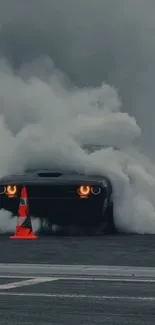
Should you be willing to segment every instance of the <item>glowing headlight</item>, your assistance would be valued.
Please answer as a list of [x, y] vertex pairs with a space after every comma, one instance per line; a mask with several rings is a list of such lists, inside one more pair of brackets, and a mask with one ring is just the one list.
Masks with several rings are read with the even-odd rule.
[[14, 196], [17, 192], [17, 187], [14, 185], [8, 185], [6, 188], [6, 193], [9, 197], [10, 194], [10, 196]]
[[78, 191], [78, 194], [82, 196], [88, 196], [90, 194], [91, 188], [88, 186], [81, 186]]

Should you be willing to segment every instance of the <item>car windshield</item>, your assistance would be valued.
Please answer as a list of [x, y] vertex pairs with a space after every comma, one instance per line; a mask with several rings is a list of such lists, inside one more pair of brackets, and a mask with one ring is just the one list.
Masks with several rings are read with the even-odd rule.
[[[82, 148], [89, 153], [94, 153], [92, 152], [98, 151], [104, 149], [108, 149], [106, 148], [112, 147], [108, 145], [97, 145], [85, 144], [87, 145], [83, 145]], [[112, 146], [113, 148], [115, 150], [119, 150], [119, 148], [114, 146]]]

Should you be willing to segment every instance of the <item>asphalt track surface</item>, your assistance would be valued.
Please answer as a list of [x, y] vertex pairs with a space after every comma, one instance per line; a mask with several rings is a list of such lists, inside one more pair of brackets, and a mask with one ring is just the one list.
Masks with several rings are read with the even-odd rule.
[[107, 265], [146, 266], [150, 267], [151, 266], [155, 267], [155, 235], [111, 235], [113, 236], [97, 237], [41, 237], [35, 241], [14, 241], [9, 239], [9, 236], [0, 236], [0, 263], [35, 263], [66, 264]]
[[155, 236], [119, 235], [114, 236], [96, 237], [55, 237], [51, 238], [47, 237], [41, 237], [35, 241], [11, 241], [8, 236], [0, 236], [0, 324], [17, 325], [27, 324], [50, 325], [60, 324], [69, 325], [76, 324], [88, 325], [99, 324], [106, 325], [129, 324], [154, 325], [155, 313]]

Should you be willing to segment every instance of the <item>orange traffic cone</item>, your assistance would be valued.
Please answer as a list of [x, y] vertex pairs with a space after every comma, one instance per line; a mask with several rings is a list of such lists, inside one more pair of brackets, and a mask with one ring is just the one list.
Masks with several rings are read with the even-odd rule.
[[20, 203], [18, 213], [18, 217], [16, 229], [15, 235], [10, 237], [10, 239], [38, 239], [38, 237], [34, 235], [32, 228], [31, 217], [30, 219], [29, 212], [29, 208], [28, 203], [27, 192], [25, 187], [23, 187], [21, 193]]

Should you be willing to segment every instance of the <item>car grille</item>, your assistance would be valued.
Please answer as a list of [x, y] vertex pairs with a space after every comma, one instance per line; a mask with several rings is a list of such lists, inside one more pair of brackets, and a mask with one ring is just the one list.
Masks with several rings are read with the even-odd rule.
[[49, 199], [54, 198], [52, 199], [61, 198], [74, 198], [78, 197], [77, 190], [78, 187], [73, 185], [68, 186], [68, 185], [45, 185], [40, 185], [36, 184], [38, 185], [28, 185], [27, 188], [27, 193], [29, 198], [38, 199]]

